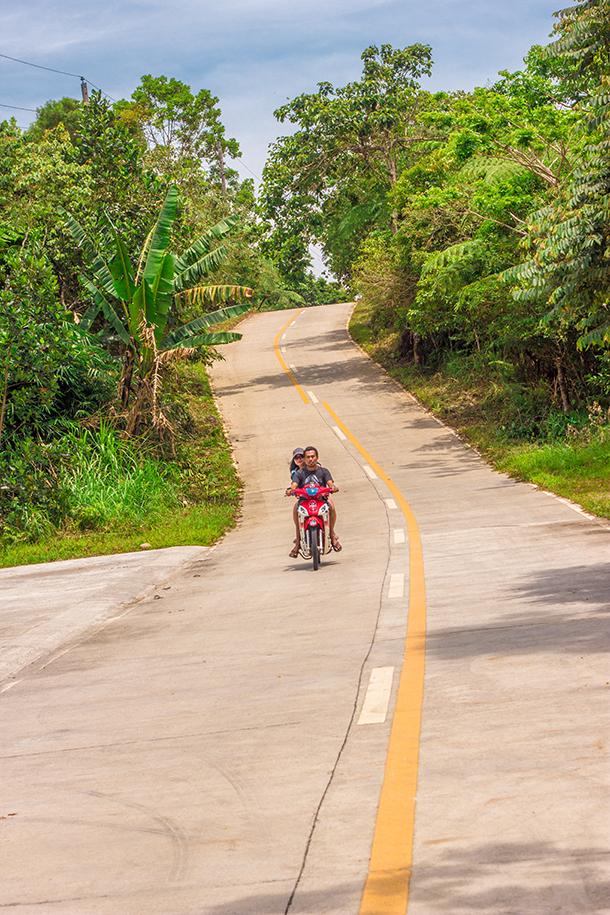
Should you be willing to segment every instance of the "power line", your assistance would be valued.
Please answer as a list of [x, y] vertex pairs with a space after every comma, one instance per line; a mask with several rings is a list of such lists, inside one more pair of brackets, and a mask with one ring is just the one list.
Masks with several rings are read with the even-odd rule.
[[58, 73], [63, 75], [72, 76], [79, 79], [85, 78], [79, 74], [70, 73], [52, 68], [47, 67], [22, 60], [14, 58], [4, 54], [0, 54], [0, 57], [24, 64], [26, 65], [45, 70]]
[[[85, 81], [95, 89], [101, 92], [111, 101], [116, 101], [114, 99], [85, 77], [81, 75], [39, 65], [9, 56], [4, 54], [0, 54], [0, 58], [6, 59], [36, 68], [76, 78], [81, 80], [81, 82]], [[2, 106], [5, 107], [17, 107], [15, 106]], [[34, 110], [32, 109], [21, 109], [24, 110]]]
[[0, 103], [0, 107], [18, 110], [30, 111], [36, 113], [37, 109], [32, 109], [19, 106], [9, 105], [8, 104]]
[[243, 161], [240, 157], [236, 157], [237, 159], [242, 165], [247, 170], [258, 180], [261, 180], [260, 177], [255, 174]]

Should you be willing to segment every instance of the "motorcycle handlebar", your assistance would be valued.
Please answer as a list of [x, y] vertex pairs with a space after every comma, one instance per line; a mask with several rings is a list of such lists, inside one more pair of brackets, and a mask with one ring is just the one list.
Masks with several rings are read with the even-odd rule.
[[[317, 498], [332, 494], [332, 490], [328, 487], [307, 487], [305, 488], [298, 488], [292, 491], [292, 495], [302, 498]], [[315, 490], [315, 494], [313, 494], [308, 490]]]

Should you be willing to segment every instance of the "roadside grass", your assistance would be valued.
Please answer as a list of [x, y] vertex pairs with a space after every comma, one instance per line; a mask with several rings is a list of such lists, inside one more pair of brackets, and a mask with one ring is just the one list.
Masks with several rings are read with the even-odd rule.
[[455, 430], [463, 441], [477, 450], [495, 468], [518, 480], [525, 481], [577, 503], [587, 512], [610, 519], [610, 425], [593, 416], [590, 424], [579, 428], [561, 427], [563, 417], [556, 418], [557, 436], [553, 435], [552, 423], [547, 419], [544, 424], [544, 435], [551, 441], [527, 441], [532, 424], [519, 408], [519, 395], [501, 377], [475, 362], [458, 361], [431, 375], [397, 357], [397, 334], [389, 331], [379, 332], [371, 327], [368, 308], [360, 303], [353, 312], [349, 330], [354, 340], [429, 411]]
[[212, 545], [237, 522], [241, 499], [241, 485], [211, 392], [205, 368], [197, 364], [178, 366], [166, 389], [168, 396], [175, 400], [182, 421], [182, 429], [176, 440], [176, 455], [174, 460], [153, 459], [152, 454], [135, 461], [129, 452], [117, 449], [115, 436], [102, 427], [100, 449], [91, 449], [89, 440], [93, 435], [85, 430], [74, 433], [73, 447], [80, 456], [69, 483], [76, 509], [69, 523], [60, 531], [51, 531], [35, 542], [9, 542], [0, 549], [0, 567], [4, 567], [141, 550], [144, 543], [156, 548], [186, 545]]
[[498, 464], [498, 469], [503, 470], [516, 479], [531, 481], [539, 487], [576, 502], [587, 512], [610, 519], [610, 443], [597, 440], [586, 442], [569, 442], [553, 444], [514, 446]]

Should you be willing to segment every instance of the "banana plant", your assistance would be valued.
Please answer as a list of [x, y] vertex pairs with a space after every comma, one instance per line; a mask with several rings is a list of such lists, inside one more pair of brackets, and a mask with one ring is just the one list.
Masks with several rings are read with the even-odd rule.
[[173, 302], [181, 300], [188, 304], [219, 304], [254, 295], [251, 288], [235, 285], [200, 285], [202, 279], [226, 260], [226, 248], [222, 245], [212, 249], [212, 244], [227, 235], [236, 225], [238, 217], [229, 216], [207, 231], [180, 257], [168, 251], [171, 229], [175, 218], [178, 195], [176, 186], [170, 186], [156, 221], [140, 253], [135, 271], [123, 238], [106, 214], [104, 221], [114, 249], [110, 260], [105, 259], [77, 221], [62, 209], [68, 230], [90, 264], [93, 279], [81, 275], [81, 280], [94, 300], [80, 321], [80, 329], [89, 333], [100, 311], [126, 347], [126, 354], [123, 387], [123, 403], [128, 404], [134, 366], [143, 382], [149, 377], [158, 355], [174, 349], [223, 344], [241, 339], [241, 334], [233, 332], [210, 332], [205, 329], [245, 313], [251, 306], [246, 303], [231, 305], [203, 315], [181, 326], [168, 329], [168, 320]]

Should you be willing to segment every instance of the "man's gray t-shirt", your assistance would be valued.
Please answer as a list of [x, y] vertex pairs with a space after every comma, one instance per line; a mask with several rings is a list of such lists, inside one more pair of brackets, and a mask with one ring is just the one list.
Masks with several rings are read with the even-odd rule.
[[292, 481], [297, 484], [297, 488], [304, 488], [308, 486], [313, 486], [326, 487], [332, 479], [332, 475], [328, 469], [317, 465], [314, 471], [310, 471], [305, 468], [298, 469]]

